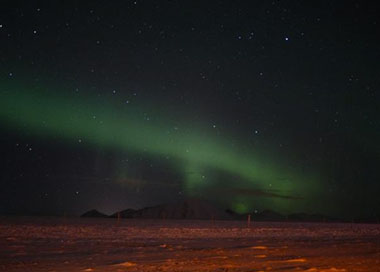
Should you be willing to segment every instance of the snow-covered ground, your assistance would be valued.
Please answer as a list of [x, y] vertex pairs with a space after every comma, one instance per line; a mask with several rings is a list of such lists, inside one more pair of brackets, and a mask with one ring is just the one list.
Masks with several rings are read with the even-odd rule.
[[264, 223], [252, 222], [249, 228], [245, 222], [227, 221], [135, 220], [64, 218], [21, 217], [0, 217], [0, 271], [182, 271], [305, 271], [312, 272], [323, 271], [327, 272], [348, 271], [380, 271], [380, 225], [312, 223]]

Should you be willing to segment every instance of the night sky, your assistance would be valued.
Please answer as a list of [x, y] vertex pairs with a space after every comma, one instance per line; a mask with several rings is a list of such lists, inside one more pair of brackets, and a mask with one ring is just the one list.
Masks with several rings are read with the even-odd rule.
[[287, 214], [295, 212], [321, 213], [342, 217], [380, 215], [380, 94], [380, 38], [377, 7], [364, 1], [71, 1], [3, 1], [0, 16], [0, 135], [1, 165], [0, 213], [76, 215], [93, 208], [108, 213], [127, 208], [138, 208], [195, 197], [205, 199], [219, 206], [243, 213], [270, 209]]

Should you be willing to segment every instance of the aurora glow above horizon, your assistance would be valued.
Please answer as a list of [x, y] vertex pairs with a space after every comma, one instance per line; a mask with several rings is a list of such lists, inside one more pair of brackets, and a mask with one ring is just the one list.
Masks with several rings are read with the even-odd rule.
[[[70, 143], [79, 141], [90, 145], [136, 153], [149, 157], [154, 157], [159, 159], [172, 158], [168, 163], [173, 166], [182, 174], [184, 192], [189, 196], [205, 193], [209, 194], [238, 212], [245, 212], [251, 209], [258, 196], [263, 205], [270, 206], [279, 211], [287, 211], [318, 198], [321, 192], [318, 178], [312, 173], [302, 173], [284, 162], [280, 164], [271, 162], [265, 159], [269, 155], [259, 150], [245, 150], [243, 146], [231, 145], [225, 138], [217, 137], [204, 125], [174, 112], [159, 112], [152, 110], [155, 104], [123, 107], [115, 101], [107, 103], [78, 95], [76, 99], [64, 97], [46, 89], [42, 91], [13, 85], [3, 86], [0, 95], [0, 123], [11, 128], [22, 129], [40, 138], [59, 137]], [[226, 176], [232, 180], [220, 182], [218, 175], [209, 174], [211, 170]], [[160, 116], [160, 118], [147, 118], [147, 116]], [[178, 128], [173, 124], [182, 124]], [[228, 197], [221, 199], [227, 193]]]

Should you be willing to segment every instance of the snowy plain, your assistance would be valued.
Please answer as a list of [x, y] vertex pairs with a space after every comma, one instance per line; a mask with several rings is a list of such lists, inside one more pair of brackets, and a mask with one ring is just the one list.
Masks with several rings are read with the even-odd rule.
[[138, 271], [286, 271], [330, 272], [357, 271], [380, 271], [380, 225], [372, 224], [323, 223], [275, 223], [253, 222], [248, 226], [245, 221], [219, 221], [120, 219], [65, 218], [43, 217], [0, 217], [0, 271]]

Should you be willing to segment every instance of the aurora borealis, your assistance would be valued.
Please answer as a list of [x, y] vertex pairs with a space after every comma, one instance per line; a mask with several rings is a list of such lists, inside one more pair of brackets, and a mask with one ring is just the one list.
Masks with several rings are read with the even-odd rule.
[[[318, 195], [317, 186], [318, 181], [310, 174], [301, 174], [275, 164], [271, 164], [260, 159], [260, 150], [253, 151], [248, 154], [239, 146], [233, 147], [212, 135], [211, 131], [190, 126], [172, 131], [168, 124], [172, 122], [188, 124], [192, 121], [170, 120], [161, 113], [155, 113], [165, 122], [141, 122], [144, 115], [153, 115], [145, 111], [141, 117], [141, 107], [124, 110], [117, 110], [117, 103], [102, 104], [88, 101], [85, 96], [74, 99], [67, 99], [48, 93], [39, 93], [33, 90], [23, 91], [22, 87], [14, 88], [7, 86], [1, 97], [1, 115], [3, 123], [16, 128], [20, 127], [38, 137], [59, 137], [70, 142], [85, 142], [91, 145], [139, 154], [149, 157], [154, 156], [163, 159], [171, 157], [174, 162], [175, 168], [181, 173], [185, 195], [200, 194], [209, 187], [218, 186], [218, 177], [212, 177], [212, 172], [219, 171], [229, 174], [231, 183], [227, 187], [238, 189], [255, 190], [257, 196], [268, 194], [277, 199], [275, 207], [279, 209], [284, 205], [288, 205], [289, 199], [304, 197], [305, 194], [312, 196]], [[249, 201], [243, 197], [226, 201], [234, 207], [239, 205], [241, 211], [247, 212]], [[243, 180], [242, 184], [235, 183], [237, 179]], [[209, 177], [207, 170], [212, 171]], [[307, 191], [313, 189], [313, 194]]]
[[[0, 36], [5, 40], [0, 79], [0, 123], [4, 163], [2, 167], [2, 212], [77, 213], [92, 207], [108, 212], [129, 207], [141, 207], [194, 196], [201, 197], [238, 212], [270, 209], [284, 213], [307, 212], [346, 216], [371, 216], [380, 212], [380, 204], [375, 196], [379, 191], [379, 162], [378, 79], [379, 65], [373, 61], [376, 49], [371, 18], [355, 11], [368, 8], [351, 3], [340, 14], [338, 2], [315, 7], [307, 6], [300, 7], [285, 1], [251, 4], [205, 3], [203, 9], [189, 3], [182, 6], [176, 2], [153, 3], [134, 1], [103, 8], [101, 2], [40, 6], [29, 4], [14, 8], [10, 7], [0, 23]], [[360, 22], [353, 28], [345, 26], [353, 20]], [[209, 10], [214, 16], [204, 16]]]

